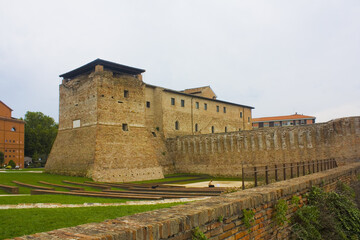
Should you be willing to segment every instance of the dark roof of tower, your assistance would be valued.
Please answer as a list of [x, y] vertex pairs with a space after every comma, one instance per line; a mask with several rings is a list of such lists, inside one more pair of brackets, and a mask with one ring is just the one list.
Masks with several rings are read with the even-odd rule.
[[93, 71], [95, 66], [97, 65], [101, 65], [103, 66], [105, 70], [109, 70], [118, 73], [122, 73], [134, 75], [140, 74], [144, 72], [146, 70], [119, 64], [112, 62], [104, 60], [98, 58], [98, 59], [95, 60], [91, 62], [73, 70], [63, 74], [59, 75], [61, 77], [66, 78], [68, 79], [73, 78], [81, 74], [87, 73]]

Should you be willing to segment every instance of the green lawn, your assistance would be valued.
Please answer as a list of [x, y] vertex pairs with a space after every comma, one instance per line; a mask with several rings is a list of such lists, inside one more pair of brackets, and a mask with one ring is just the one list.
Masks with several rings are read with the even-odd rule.
[[[92, 222], [100, 222], [104, 220], [156, 209], [167, 207], [183, 203], [174, 203], [172, 204], [166, 204], [139, 206], [96, 207], [77, 208], [35, 209], [18, 209], [0, 210], [0, 226], [0, 239], [8, 238], [40, 232]], [[42, 195], [20, 196], [1, 196], [8, 193], [0, 189], [0, 204], [41, 203], [54, 203], [71, 204], [94, 203], [119, 203], [129, 201], [129, 199], [103, 198], [77, 196], [59, 195]], [[92, 181], [91, 179], [83, 177], [75, 177], [42, 173], [37, 173], [21, 172], [21, 170], [15, 170], [8, 172], [0, 172], [0, 184], [18, 186], [12, 182], [13, 180], [35, 185], [50, 186], [37, 183], [40, 181], [72, 186], [74, 185], [62, 183], [62, 180], [66, 180], [76, 182]], [[205, 179], [198, 180], [194, 179], [204, 175], [188, 176], [184, 176], [180, 174], [174, 174], [165, 179], [146, 181], [143, 183], [151, 183], [178, 180], [187, 180], [191, 179], [191, 182], [214, 180], [241, 180], [237, 178], [213, 178], [209, 176]], [[19, 186], [19, 194], [29, 194], [32, 189]], [[100, 191], [99, 189], [84, 186], [85, 190]], [[65, 191], [70, 191], [60, 187], [55, 187], [56, 190]], [[188, 180], [183, 183], [189, 183]], [[31, 170], [39, 170], [37, 169], [28, 169]]]
[[68, 208], [44, 209], [22, 209], [0, 210], [0, 234], [0, 239], [10, 238], [42, 232], [49, 231], [56, 229], [94, 222], [100, 222], [109, 219], [113, 219], [119, 217], [152, 210], [170, 207], [181, 203], [173, 203], [171, 204], [163, 204], [143, 206], [127, 206], [105, 207]]
[[[42, 195], [20, 196], [12, 196], [6, 197], [1, 195], [9, 193], [1, 189], [0, 190], [0, 204], [7, 204], [30, 203], [57, 203], [70, 204], [93, 203], [109, 203], [113, 202], [115, 203], [128, 201], [129, 199], [106, 198], [88, 197], [79, 196], [59, 195]], [[38, 181], [43, 181], [65, 185], [74, 186], [76, 185], [66, 184], [61, 181], [66, 180], [76, 182], [93, 181], [89, 178], [65, 176], [61, 175], [56, 175], [44, 173], [29, 173], [13, 172], [11, 173], [0, 173], [0, 184], [10, 185], [19, 187], [19, 194], [30, 194], [31, 189], [26, 187], [22, 187], [12, 183], [13, 180], [30, 184], [38, 185], [42, 186], [51, 187], [51, 186], [38, 183]], [[99, 189], [90, 187], [83, 187], [89, 191], [100, 191]], [[56, 190], [63, 191], [70, 191], [67, 189], [59, 187], [55, 187]], [[120, 190], [116, 188], [112, 189]]]

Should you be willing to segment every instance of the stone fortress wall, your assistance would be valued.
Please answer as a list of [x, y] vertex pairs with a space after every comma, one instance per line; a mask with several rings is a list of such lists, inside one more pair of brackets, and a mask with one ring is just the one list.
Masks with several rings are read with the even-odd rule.
[[47, 172], [69, 175], [88, 176], [97, 181], [116, 182], [163, 178], [163, 173], [159, 162], [163, 157], [161, 149], [165, 147], [164, 142], [159, 138], [155, 138], [147, 128], [144, 112], [145, 106], [145, 86], [139, 76], [119, 75], [106, 71], [100, 66], [97, 71], [78, 76], [60, 85], [60, 108], [59, 131], [45, 168]]
[[[155, 179], [163, 178], [163, 171], [170, 173], [174, 171], [174, 163], [167, 158], [166, 138], [173, 136], [186, 135], [196, 135], [205, 133], [243, 130], [252, 128], [251, 117], [251, 107], [217, 100], [212, 98], [185, 93], [143, 83], [141, 73], [146, 70], [132, 68], [98, 59], [90, 63], [63, 75], [63, 81], [60, 86], [59, 131], [48, 160], [46, 167], [47, 172], [70, 175], [88, 176], [97, 181], [116, 182]], [[212, 89], [205, 87], [205, 96], [211, 96]]]
[[[208, 87], [197, 88], [204, 90], [204, 96], [172, 90], [147, 84], [142, 81], [142, 70], [98, 59], [90, 63], [63, 75], [63, 82], [60, 86], [59, 131], [45, 168], [47, 172], [68, 175], [88, 176], [97, 181], [112, 182], [135, 181], [163, 178], [163, 174], [176, 173], [205, 173], [214, 175], [237, 176], [241, 171], [241, 165], [250, 166], [272, 163], [294, 162], [329, 158], [344, 161], [360, 158], [359, 146], [360, 124], [359, 117], [341, 119], [322, 124], [291, 127], [280, 127], [258, 130], [251, 130], [251, 107], [210, 98], [214, 92]], [[177, 121], [178, 128], [174, 127]]]
[[213, 175], [232, 176], [237, 176], [241, 174], [242, 163], [246, 167], [269, 165], [305, 161], [321, 160], [331, 158], [335, 158], [339, 164], [349, 161], [360, 159], [360, 117], [350, 117], [335, 120], [324, 123], [320, 123], [311, 125], [287, 127], [275, 127], [266, 129], [226, 133], [211, 134], [196, 136], [184, 136], [168, 139], [167, 138], [168, 156], [169, 161], [173, 161], [175, 171], [183, 173], [204, 173]]

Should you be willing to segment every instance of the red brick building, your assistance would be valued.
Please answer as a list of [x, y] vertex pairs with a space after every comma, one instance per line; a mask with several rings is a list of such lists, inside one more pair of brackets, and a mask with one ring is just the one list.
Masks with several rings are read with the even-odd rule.
[[296, 113], [292, 115], [282, 116], [267, 117], [257, 118], [252, 118], [253, 122], [252, 123], [253, 129], [256, 129], [266, 127], [290, 126], [301, 125], [306, 125], [315, 123], [315, 121], [316, 117], [299, 114]]
[[0, 102], [0, 152], [4, 152], [5, 164], [12, 160], [21, 168], [25, 167], [24, 166], [24, 121], [14, 118], [10, 115], [13, 110], [1, 101]]

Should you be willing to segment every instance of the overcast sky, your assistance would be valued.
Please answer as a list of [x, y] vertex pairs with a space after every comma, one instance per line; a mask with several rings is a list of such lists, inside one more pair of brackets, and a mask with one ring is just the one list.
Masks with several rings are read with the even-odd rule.
[[277, 1], [183, 0], [75, 1], [30, 1], [0, 0], [0, 100], [12, 108], [14, 117], [23, 117], [26, 111], [40, 111], [58, 121], [60, 74], [70, 71], [98, 58], [122, 64], [145, 69], [144, 82], [176, 90], [210, 85], [220, 99], [254, 107], [253, 117], [288, 115], [296, 112], [317, 117], [317, 123], [341, 117], [360, 115], [360, 0]]

